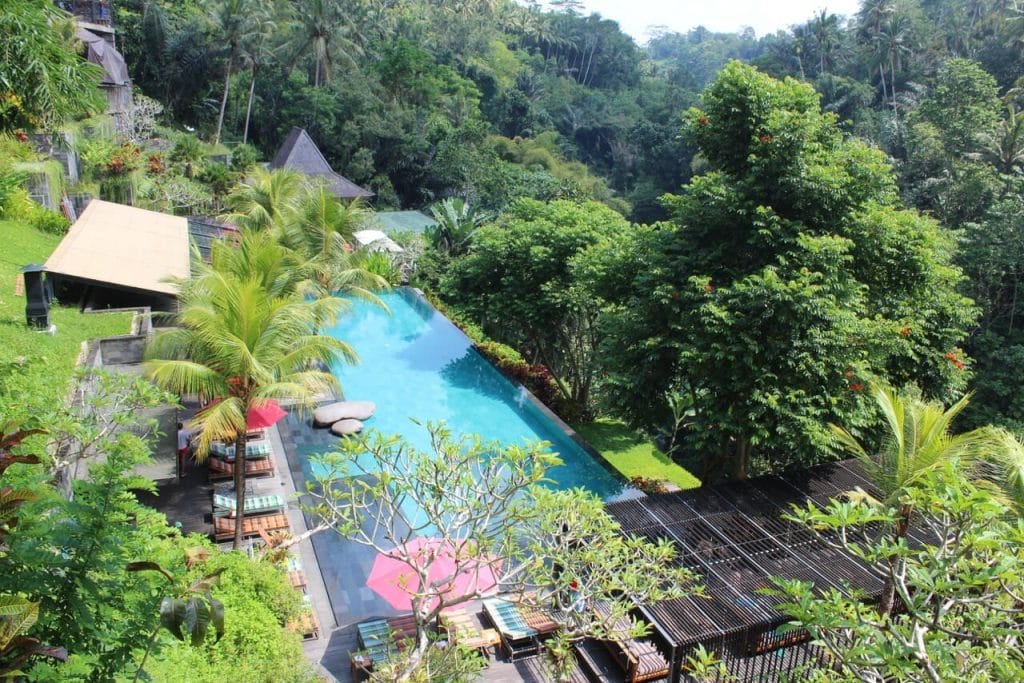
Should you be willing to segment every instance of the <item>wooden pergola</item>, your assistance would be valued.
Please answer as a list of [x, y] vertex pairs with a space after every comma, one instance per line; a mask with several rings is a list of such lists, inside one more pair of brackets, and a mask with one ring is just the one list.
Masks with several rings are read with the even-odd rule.
[[621, 532], [654, 540], [667, 539], [677, 548], [677, 562], [698, 575], [708, 597], [683, 598], [640, 607], [638, 615], [653, 626], [653, 639], [671, 664], [670, 682], [684, 680], [682, 667], [688, 655], [699, 645], [715, 653], [740, 680], [771, 680], [816, 656], [803, 632], [780, 633], [777, 628], [790, 620], [776, 609], [778, 598], [761, 594], [759, 589], [773, 586], [770, 576], [814, 582], [818, 591], [834, 588], [848, 595], [854, 589], [875, 600], [883, 586], [879, 576], [858, 559], [830, 547], [805, 526], [782, 518], [795, 505], [803, 507], [809, 499], [822, 506], [857, 487], [872, 493], [873, 487], [856, 461], [850, 460], [816, 466], [799, 472], [646, 497], [609, 504], [606, 509], [621, 525]]

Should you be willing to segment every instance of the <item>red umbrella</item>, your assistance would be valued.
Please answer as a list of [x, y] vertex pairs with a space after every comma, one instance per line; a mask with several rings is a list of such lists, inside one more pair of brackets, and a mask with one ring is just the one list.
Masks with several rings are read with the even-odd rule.
[[250, 408], [247, 414], [247, 429], [252, 430], [256, 430], [271, 427], [288, 414], [284, 411], [276, 401], [268, 400], [257, 407]]
[[[445, 597], [458, 597], [477, 592], [485, 593], [497, 591], [499, 564], [489, 555], [477, 557], [459, 557], [457, 548], [450, 540], [434, 537], [414, 539], [405, 545], [405, 551], [416, 564], [429, 567], [427, 578], [429, 584], [441, 582], [436, 591]], [[389, 552], [377, 554], [366, 585], [373, 590], [396, 609], [406, 611], [411, 609], [411, 594], [420, 591], [419, 577], [408, 563], [400, 559], [396, 549]]]

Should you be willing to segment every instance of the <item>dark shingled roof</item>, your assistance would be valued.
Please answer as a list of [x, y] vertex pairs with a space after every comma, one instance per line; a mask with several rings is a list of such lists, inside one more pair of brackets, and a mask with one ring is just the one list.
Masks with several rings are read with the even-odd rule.
[[75, 36], [87, 46], [87, 58], [89, 62], [101, 66], [105, 72], [101, 82], [107, 84], [122, 85], [130, 82], [128, 71], [124, 58], [115, 48], [98, 35], [87, 30], [79, 28]]
[[324, 179], [337, 197], [342, 199], [369, 198], [375, 194], [362, 188], [334, 171], [330, 166], [317, 146], [305, 130], [294, 126], [269, 166], [270, 169], [289, 168], [303, 173], [311, 177]]

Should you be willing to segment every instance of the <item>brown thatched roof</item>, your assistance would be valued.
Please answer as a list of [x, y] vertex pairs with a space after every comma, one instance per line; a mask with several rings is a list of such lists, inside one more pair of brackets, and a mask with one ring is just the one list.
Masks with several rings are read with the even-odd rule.
[[375, 195], [334, 171], [330, 166], [317, 146], [305, 130], [294, 126], [288, 136], [269, 165], [269, 169], [287, 168], [299, 171], [311, 177], [325, 180], [336, 196], [342, 199], [369, 198]]

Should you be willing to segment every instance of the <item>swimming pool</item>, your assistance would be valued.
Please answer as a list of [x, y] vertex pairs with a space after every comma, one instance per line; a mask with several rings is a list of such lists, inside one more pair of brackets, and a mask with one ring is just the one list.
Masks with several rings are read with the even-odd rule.
[[464, 334], [413, 291], [405, 287], [380, 296], [391, 312], [357, 299], [335, 327], [325, 332], [349, 343], [359, 355], [360, 364], [333, 367], [347, 399], [374, 401], [377, 405], [376, 414], [364, 424], [385, 434], [399, 434], [420, 450], [429, 450], [429, 436], [425, 428], [412, 422], [412, 418], [422, 423], [444, 421], [454, 434], [479, 434], [485, 441], [496, 440], [503, 444], [521, 444], [527, 441], [545, 440], [565, 463], [549, 472], [552, 486], [562, 489], [582, 486], [606, 500], [623, 492], [623, 483], [568, 436], [531, 402], [524, 388], [509, 381], [479, 354]]

